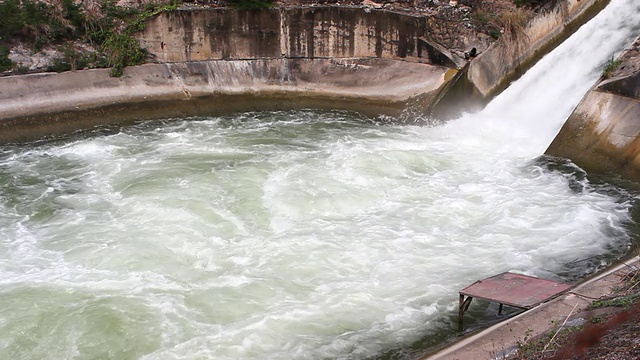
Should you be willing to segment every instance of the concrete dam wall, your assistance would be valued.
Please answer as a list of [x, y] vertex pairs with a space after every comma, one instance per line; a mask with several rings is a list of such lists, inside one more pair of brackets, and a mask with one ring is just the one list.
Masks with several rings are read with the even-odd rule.
[[423, 42], [418, 39], [426, 33], [426, 18], [384, 11], [365, 12], [362, 8], [338, 7], [271, 9], [259, 11], [224, 9], [185, 10], [163, 13], [150, 20], [144, 31], [138, 34], [139, 42], [162, 62], [173, 62], [218, 59], [228, 60], [266, 58], [367, 58], [407, 59], [428, 63], [433, 63]]
[[399, 114], [410, 99], [416, 99], [427, 109], [446, 89], [446, 85], [455, 77], [457, 70], [441, 65], [447, 58], [420, 38], [425, 32], [425, 18], [383, 11], [369, 12], [362, 8], [325, 7], [244, 11], [229, 9], [179, 10], [161, 14], [151, 19], [144, 30], [137, 35], [142, 46], [147, 48], [159, 63], [126, 68], [123, 78], [110, 78], [107, 69], [0, 77], [0, 127], [7, 130], [0, 133], [0, 141], [23, 141], [101, 124], [160, 117], [197, 115], [246, 110], [306, 107], [348, 109], [370, 114]]
[[416, 63], [399, 62], [385, 59], [259, 59], [234, 61], [216, 60], [142, 65], [126, 68], [123, 78], [110, 78], [108, 69], [100, 69], [52, 74], [0, 77], [0, 142], [33, 140], [48, 135], [68, 132], [101, 124], [153, 118], [178, 117], [255, 110], [307, 107], [356, 110], [371, 116], [385, 113], [393, 115], [398, 114], [405, 108], [407, 99], [418, 98], [429, 104], [452, 75], [447, 67]]
[[[457, 85], [474, 88], [473, 93], [487, 99], [498, 86], [512, 77], [515, 66], [519, 69], [533, 65], [540, 46], [552, 47], [551, 35], [568, 31], [567, 20], [575, 27], [588, 19], [583, 14], [596, 11], [606, 0], [574, 0], [561, 0], [529, 22], [527, 44], [512, 36], [503, 36], [499, 41], [481, 48], [482, 54], [470, 61], [461, 58], [459, 49], [450, 49], [435, 40], [438, 30], [427, 15], [421, 16], [360, 7], [310, 7], [280, 8], [257, 11], [225, 9], [183, 9], [159, 14], [149, 20], [144, 30], [136, 35], [141, 45], [149, 50], [157, 63], [127, 68], [123, 78], [109, 78], [107, 70], [89, 70], [52, 74], [36, 74], [0, 78], [0, 127], [13, 130], [3, 132], [1, 141], [28, 140], [52, 133], [59, 133], [103, 123], [139, 119], [200, 114], [244, 109], [215, 99], [235, 95], [237, 104], [254, 104], [259, 96], [265, 108], [293, 107], [304, 99], [305, 106], [344, 108], [363, 112], [398, 113], [410, 100], [426, 114], [442, 115], [468, 110], [469, 92], [459, 90]], [[240, 95], [254, 98], [251, 102], [238, 100]], [[163, 101], [172, 102], [160, 108], [156, 103]], [[477, 39], [468, 39], [465, 43], [474, 44]], [[438, 26], [451, 28], [451, 23]]]

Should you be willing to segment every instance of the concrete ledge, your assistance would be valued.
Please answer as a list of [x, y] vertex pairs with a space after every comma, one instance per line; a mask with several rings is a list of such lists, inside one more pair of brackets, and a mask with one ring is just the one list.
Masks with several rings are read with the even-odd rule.
[[[457, 71], [441, 66], [384, 59], [259, 59], [230, 61], [218, 60], [178, 63], [150, 64], [127, 68], [122, 78], [110, 78], [106, 69], [90, 70], [53, 74], [38, 74], [0, 78], [0, 126], [5, 129], [0, 136], [0, 141], [21, 141], [111, 122], [170, 116], [177, 114], [194, 115], [228, 111], [241, 111], [240, 103], [249, 108], [256, 98], [277, 100], [274, 105], [262, 100], [266, 108], [296, 106], [294, 99], [312, 108], [316, 102], [321, 107], [346, 108], [371, 114], [372, 108], [379, 113], [399, 113], [409, 99], [419, 99], [426, 110]], [[48, 131], [35, 131], [30, 135], [29, 128], [41, 128], [44, 124]]]

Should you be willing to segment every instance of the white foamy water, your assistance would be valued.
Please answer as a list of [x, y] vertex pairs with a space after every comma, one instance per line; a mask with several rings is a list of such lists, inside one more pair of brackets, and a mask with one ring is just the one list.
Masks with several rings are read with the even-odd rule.
[[[597, 191], [581, 177], [546, 169], [545, 161], [536, 161], [613, 52], [621, 49], [639, 29], [640, 5], [631, 0], [614, 0], [607, 9], [488, 106], [487, 110], [438, 127], [380, 125], [351, 113], [303, 111], [240, 114], [235, 116], [148, 122], [107, 134], [0, 150], [0, 354], [9, 359], [115, 358], [120, 359], [293, 359], [360, 358], [375, 356], [400, 348], [434, 345], [454, 333], [458, 290], [476, 279], [508, 270], [572, 281], [626, 249], [631, 240], [624, 227], [631, 207], [624, 198]], [[597, 260], [574, 263], [593, 256]]]

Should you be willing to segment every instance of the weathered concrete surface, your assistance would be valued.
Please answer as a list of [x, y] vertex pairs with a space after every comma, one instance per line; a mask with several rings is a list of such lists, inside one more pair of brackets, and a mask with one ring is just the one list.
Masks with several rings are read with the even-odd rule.
[[636, 257], [623, 263], [579, 285], [563, 295], [501, 323], [495, 325], [476, 334], [461, 340], [453, 345], [423, 359], [438, 360], [497, 359], [502, 358], [517, 349], [518, 343], [549, 332], [571, 315], [575, 315], [585, 310], [593, 300], [610, 294], [613, 288], [619, 284], [621, 274], [627, 272], [630, 266], [639, 266], [640, 257]]
[[426, 21], [423, 17], [384, 11], [371, 10], [366, 13], [362, 7], [307, 7], [303, 8], [281, 8], [258, 11], [223, 9], [185, 9], [160, 14], [149, 21], [144, 31], [136, 35], [142, 46], [155, 55], [159, 61], [166, 62], [218, 59], [297, 58], [365, 58], [369, 57], [397, 59], [401, 58], [430, 63], [429, 56], [417, 39], [426, 33]]
[[[258, 11], [238, 11], [230, 9], [186, 9], [160, 14], [149, 20], [145, 30], [136, 35], [142, 46], [146, 48], [162, 62], [220, 59], [305, 58], [375, 58], [398, 59], [441, 65], [460, 70], [465, 69], [438, 100], [432, 114], [439, 118], [452, 118], [464, 111], [478, 110], [492, 97], [505, 88], [538, 60], [604, 7], [610, 0], [560, 0], [542, 11], [526, 24], [518, 24], [523, 13], [514, 12], [511, 20], [505, 18], [507, 29], [500, 39], [486, 49], [480, 47], [481, 54], [468, 64], [458, 53], [446, 48], [433, 39], [440, 29], [433, 23], [435, 18], [423, 15], [412, 15], [382, 10], [332, 6], [281, 8]], [[475, 39], [478, 44], [486, 42]]]
[[571, 34], [581, 25], [607, 5], [610, 0], [565, 0], [557, 2], [554, 7], [538, 14], [519, 31], [516, 26], [516, 31], [505, 30], [505, 34], [487, 50], [471, 62], [468, 73], [468, 78], [485, 98], [498, 91], [503, 90], [518, 72], [522, 72], [521, 67], [527, 68], [542, 56]]
[[502, 91], [514, 80], [519, 77], [547, 53], [553, 49], [606, 6], [610, 0], [560, 0], [543, 9], [525, 24], [518, 24], [520, 15], [514, 13], [511, 24], [506, 27], [504, 34], [485, 51], [481, 53], [470, 62], [466, 73], [462, 74], [452, 89], [434, 108], [434, 115], [443, 118], [449, 118], [457, 115], [463, 111], [476, 111], [482, 108], [488, 100]]
[[[224, 9], [181, 10], [157, 15], [137, 37], [163, 64], [152, 64], [126, 69], [124, 79], [109, 78], [105, 69], [59, 74], [43, 74], [0, 78], [0, 142], [34, 138], [43, 134], [64, 132], [93, 125], [130, 119], [217, 112], [227, 109], [243, 110], [238, 105], [264, 104], [264, 108], [297, 107], [296, 103], [326, 107], [347, 108], [373, 115], [373, 110], [383, 113], [397, 112], [410, 97], [420, 98], [423, 109], [438, 117], [447, 112], [469, 110], [465, 103], [470, 93], [490, 94], [513, 73], [533, 64], [537, 48], [552, 47], [549, 33], [566, 33], [568, 28], [585, 21], [585, 17], [606, 0], [560, 0], [567, 10], [552, 12], [531, 23], [526, 36], [527, 42], [501, 48], [495, 45], [475, 59], [469, 67], [460, 56], [433, 40], [428, 33], [433, 27], [424, 17], [379, 10], [366, 11], [361, 7], [301, 7], [274, 9], [259, 12]], [[234, 103], [202, 100], [208, 97], [219, 98], [234, 96]], [[192, 110], [180, 105], [183, 100], [191, 100]], [[507, 43], [515, 37], [504, 36], [501, 42]], [[472, 75], [486, 71], [492, 76]], [[267, 99], [279, 98], [269, 106]]]
[[[126, 68], [124, 78], [111, 78], [106, 69], [69, 72], [58, 74], [38, 74], [0, 78], [0, 142], [30, 140], [44, 135], [70, 131], [102, 123], [185, 114], [184, 107], [192, 106], [186, 114], [210, 113], [225, 109], [239, 111], [243, 109], [240, 105], [253, 109], [251, 104], [260, 98], [256, 103], [265, 103], [274, 98], [274, 104], [267, 107], [295, 107], [295, 102], [312, 106], [353, 109], [367, 114], [388, 113], [399, 113], [409, 99], [419, 98], [427, 108], [456, 72], [445, 67], [426, 64], [379, 59], [263, 59], [264, 60], [210, 61], [145, 65]], [[231, 96], [235, 96], [236, 105], [224, 103]], [[180, 107], [176, 102], [187, 103]]]
[[622, 63], [617, 71], [613, 73], [614, 77], [600, 82], [583, 98], [546, 151], [548, 155], [568, 158], [589, 172], [614, 174], [633, 181], [640, 181], [640, 37], [620, 57]]

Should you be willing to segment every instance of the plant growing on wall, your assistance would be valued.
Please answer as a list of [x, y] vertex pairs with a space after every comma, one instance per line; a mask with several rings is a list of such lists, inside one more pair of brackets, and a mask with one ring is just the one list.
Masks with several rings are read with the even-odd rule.
[[[123, 71], [126, 66], [143, 64], [148, 56], [148, 51], [140, 47], [138, 42], [133, 35], [136, 32], [144, 30], [145, 24], [148, 19], [160, 13], [177, 9], [180, 4], [177, 2], [173, 2], [163, 5], [154, 3], [148, 4], [142, 12], [126, 13], [120, 18], [125, 24], [122, 30], [118, 31], [116, 26], [108, 27], [108, 31], [103, 31], [99, 36], [104, 36], [104, 40], [100, 45], [102, 49], [107, 56], [109, 66], [112, 68], [110, 74], [115, 77], [119, 77], [123, 75]], [[115, 11], [119, 11], [116, 6]]]
[[614, 59], [613, 55], [612, 55], [611, 59], [609, 59], [605, 65], [602, 75], [603, 78], [610, 78], [613, 74], [616, 69], [622, 64], [622, 61], [618, 59]]
[[8, 54], [9, 56], [9, 49], [5, 46], [0, 46], [0, 71], [4, 71], [12, 69], [15, 65], [13, 61], [9, 59]]
[[[64, 44], [62, 57], [54, 60], [54, 64], [50, 67], [50, 71], [62, 71], [92, 67], [112, 67], [111, 76], [122, 76], [124, 67], [143, 63], [149, 55], [145, 49], [140, 48], [138, 41], [132, 36], [135, 32], [143, 30], [148, 19], [162, 12], [175, 10], [181, 4], [181, 0], [172, 0], [164, 4], [151, 3], [140, 9], [118, 6], [116, 0], [103, 0], [99, 3], [77, 2], [73, 0], [2, 0], [0, 4], [0, 44], [24, 43], [33, 47], [36, 51], [45, 46]], [[70, 57], [71, 42], [87, 42], [99, 51], [93, 60], [80, 53]], [[4, 55], [0, 54], [0, 68], [7, 67], [11, 68], [16, 65], [2, 60]]]

